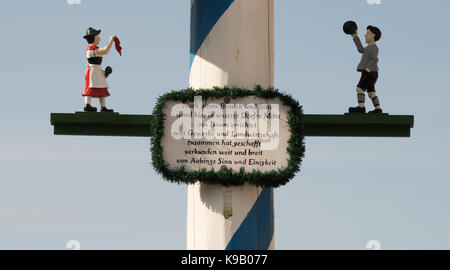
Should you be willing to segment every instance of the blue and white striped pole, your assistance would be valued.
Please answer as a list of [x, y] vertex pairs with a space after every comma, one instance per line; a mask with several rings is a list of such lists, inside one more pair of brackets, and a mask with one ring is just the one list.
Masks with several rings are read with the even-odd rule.
[[[190, 71], [189, 84], [193, 89], [229, 86], [237, 86], [251, 89], [258, 84], [266, 88], [273, 87], [273, 0], [191, 0], [191, 16]], [[187, 233], [187, 249], [274, 249], [274, 221], [273, 188], [263, 189], [247, 185], [236, 187], [226, 187], [218, 185], [196, 184], [188, 186]]]

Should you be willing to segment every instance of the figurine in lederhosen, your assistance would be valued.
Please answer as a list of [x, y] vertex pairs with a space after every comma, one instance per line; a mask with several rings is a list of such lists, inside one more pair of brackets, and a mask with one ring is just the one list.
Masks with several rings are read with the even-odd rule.
[[378, 54], [379, 50], [376, 42], [380, 40], [381, 36], [381, 32], [379, 28], [371, 25], [367, 26], [367, 32], [365, 36], [365, 41], [368, 45], [364, 48], [358, 36], [358, 29], [357, 24], [353, 21], [348, 21], [344, 24], [343, 29], [346, 34], [351, 35], [358, 50], [362, 55], [361, 60], [357, 67], [357, 71], [361, 73], [361, 77], [357, 86], [357, 93], [358, 107], [349, 107], [349, 113], [366, 113], [365, 102], [365, 91], [367, 91], [369, 96], [373, 103], [375, 109], [368, 113], [381, 113], [383, 112], [381, 108], [379, 99], [376, 94], [375, 87], [378, 77], [379, 68], [378, 67]]
[[101, 31], [91, 27], [87, 29], [86, 34], [83, 38], [85, 38], [89, 44], [86, 53], [87, 59], [89, 63], [85, 74], [85, 87], [82, 94], [85, 98], [85, 104], [84, 111], [89, 112], [96, 112], [98, 108], [91, 106], [92, 97], [99, 98], [101, 108], [101, 112], [113, 112], [113, 109], [106, 109], [106, 97], [110, 95], [106, 79], [112, 72], [112, 67], [107, 66], [105, 70], [102, 70], [101, 65], [103, 56], [109, 53], [113, 43], [118, 38], [114, 34], [110, 39], [106, 47], [100, 48], [97, 46], [100, 42], [100, 37], [99, 35]]

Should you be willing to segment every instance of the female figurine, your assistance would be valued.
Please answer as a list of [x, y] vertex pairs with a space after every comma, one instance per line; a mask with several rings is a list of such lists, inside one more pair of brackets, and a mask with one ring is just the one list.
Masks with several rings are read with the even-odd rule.
[[89, 63], [85, 75], [85, 87], [82, 94], [85, 98], [85, 103], [84, 112], [96, 112], [98, 108], [91, 106], [92, 97], [99, 98], [101, 108], [101, 112], [113, 112], [113, 109], [106, 109], [106, 97], [110, 95], [108, 88], [109, 87], [106, 81], [106, 77], [112, 72], [112, 68], [108, 66], [105, 71], [101, 69], [101, 65], [103, 56], [109, 53], [113, 43], [117, 38], [116, 34], [111, 37], [106, 47], [100, 48], [97, 46], [100, 42], [100, 35], [101, 30], [97, 30], [89, 26], [84, 37], [89, 45], [86, 51], [86, 56]]

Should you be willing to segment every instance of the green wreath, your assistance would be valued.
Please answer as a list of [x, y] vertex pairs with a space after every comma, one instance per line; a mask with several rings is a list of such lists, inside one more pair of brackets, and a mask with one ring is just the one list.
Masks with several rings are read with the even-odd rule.
[[[153, 111], [152, 127], [155, 132], [151, 140], [152, 164], [155, 170], [166, 180], [175, 183], [182, 184], [180, 183], [192, 184], [199, 182], [207, 184], [217, 184], [225, 186], [239, 186], [247, 183], [251, 185], [262, 187], [278, 187], [287, 184], [295, 175], [300, 169], [300, 165], [303, 158], [305, 150], [303, 128], [303, 113], [302, 108], [298, 102], [289, 95], [280, 92], [276, 89], [264, 89], [258, 86], [254, 90], [232, 87], [193, 90], [189, 89], [169, 92], [159, 97]], [[238, 172], [230, 168], [217, 171], [213, 169], [208, 170], [204, 168], [200, 170], [192, 171], [187, 171], [184, 166], [176, 168], [175, 170], [169, 169], [163, 158], [163, 148], [160, 143], [164, 133], [164, 126], [165, 114], [162, 112], [165, 105], [168, 100], [174, 100], [185, 102], [194, 100], [194, 96], [201, 96], [206, 99], [210, 97], [229, 97], [234, 99], [239, 97], [252, 96], [269, 99], [278, 97], [283, 103], [291, 108], [287, 116], [291, 135], [288, 141], [288, 146], [287, 150], [289, 157], [287, 166], [279, 169], [266, 172], [261, 172], [257, 170], [250, 172], [246, 172], [243, 166]]]

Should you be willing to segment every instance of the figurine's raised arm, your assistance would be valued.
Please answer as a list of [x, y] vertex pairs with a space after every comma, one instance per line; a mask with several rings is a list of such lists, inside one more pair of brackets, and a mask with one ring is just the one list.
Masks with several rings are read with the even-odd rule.
[[107, 55], [112, 47], [113, 44], [115, 39], [118, 36], [114, 35], [112, 36], [111, 36], [109, 41], [107, 45], [105, 47], [97, 49], [97, 51], [96, 53], [101, 56], [103, 55]]
[[363, 47], [361, 42], [358, 36], [358, 34], [356, 31], [352, 36], [355, 44], [357, 48], [358, 52], [362, 53], [360, 54], [364, 53], [364, 47]]

